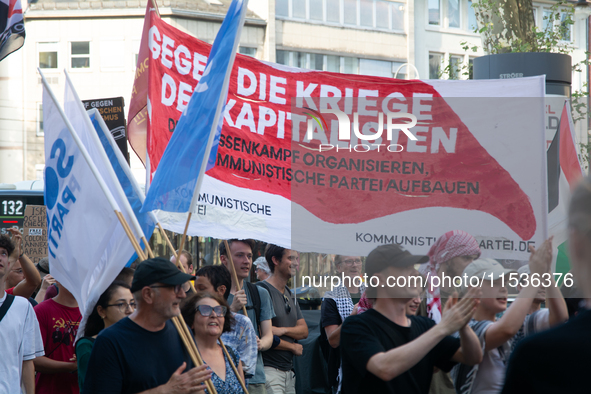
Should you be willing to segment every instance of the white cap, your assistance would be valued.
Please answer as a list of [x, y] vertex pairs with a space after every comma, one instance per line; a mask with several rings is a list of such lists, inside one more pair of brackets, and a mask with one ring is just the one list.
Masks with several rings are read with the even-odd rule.
[[[505, 268], [499, 263], [496, 260], [488, 258], [481, 258], [474, 261], [465, 268], [462, 274], [468, 277], [468, 283], [470, 283], [470, 278], [475, 276], [479, 278], [484, 278], [489, 281], [491, 280], [491, 273], [493, 281], [501, 278], [504, 273], [506, 275], [516, 270]], [[467, 290], [466, 283], [462, 282], [462, 294]]]
[[530, 271], [529, 265], [527, 262], [526, 264], [520, 267], [517, 271], [521, 278], [521, 274], [527, 274], [529, 277]]

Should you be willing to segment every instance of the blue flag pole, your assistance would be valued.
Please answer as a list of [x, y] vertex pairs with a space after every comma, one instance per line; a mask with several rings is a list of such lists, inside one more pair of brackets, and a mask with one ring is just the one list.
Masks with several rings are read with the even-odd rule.
[[[220, 117], [226, 102], [230, 76], [238, 47], [246, 13], [248, 0], [234, 0], [228, 11], [227, 17], [232, 17], [231, 12], [236, 12], [238, 7], [240, 14], [237, 29], [234, 39], [233, 46], [227, 66], [221, 92], [218, 101], [214, 119], [212, 123], [206, 148], [200, 168], [198, 177], [189, 208], [187, 220], [181, 240], [178, 252], [182, 252], [191, 218], [196, 205], [214, 140], [219, 128], [221, 133], [221, 123], [224, 119]], [[215, 57], [217, 53], [216, 48], [217, 49], [215, 41], [202, 78], [208, 74], [213, 66]], [[200, 82], [195, 89], [195, 93], [206, 90], [208, 87], [206, 83], [204, 87]], [[223, 23], [221, 30], [224, 28]], [[236, 4], [243, 3], [240, 5]]]

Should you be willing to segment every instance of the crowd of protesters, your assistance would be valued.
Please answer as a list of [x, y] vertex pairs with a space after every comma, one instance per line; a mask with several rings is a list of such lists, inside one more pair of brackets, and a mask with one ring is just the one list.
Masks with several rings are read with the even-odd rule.
[[[200, 267], [195, 273], [191, 254], [182, 250], [178, 259], [152, 258], [140, 263], [135, 270], [126, 267], [98, 299], [83, 327], [77, 301], [65, 287], [51, 276], [47, 258], [34, 265], [22, 250], [22, 235], [11, 229], [12, 238], [0, 235], [0, 393], [183, 393], [210, 392], [212, 386], [220, 394], [244, 392], [278, 394], [295, 393], [295, 380], [308, 378], [294, 375], [294, 359], [305, 351], [300, 341], [308, 337], [308, 326], [288, 284], [298, 266], [299, 253], [269, 243], [263, 255], [254, 262], [258, 283], [248, 282], [253, 264], [254, 241], [233, 239], [219, 245], [221, 265]], [[347, 281], [325, 293], [321, 306], [320, 339], [330, 345], [326, 353], [328, 393], [454, 393], [463, 394], [494, 393], [589, 393], [586, 374], [591, 364], [591, 225], [591, 177], [587, 177], [574, 192], [568, 215], [570, 260], [576, 285], [582, 293], [580, 308], [573, 309], [549, 274], [550, 284], [537, 286], [524, 278], [552, 273], [552, 237], [536, 249], [531, 246], [529, 262], [516, 271], [482, 255], [478, 243], [470, 234], [455, 229], [442, 235], [425, 256], [413, 255], [397, 244], [378, 246], [366, 256], [334, 256], [335, 273], [348, 279], [364, 275], [378, 279], [377, 285]], [[491, 278], [478, 286], [434, 286], [443, 275]], [[409, 277], [422, 274], [428, 284], [423, 288], [409, 283], [406, 287], [387, 286], [387, 277]], [[508, 308], [507, 274], [518, 273], [518, 296]], [[196, 343], [201, 366], [196, 365], [183, 339]], [[186, 324], [192, 337], [181, 338], [177, 324]]]

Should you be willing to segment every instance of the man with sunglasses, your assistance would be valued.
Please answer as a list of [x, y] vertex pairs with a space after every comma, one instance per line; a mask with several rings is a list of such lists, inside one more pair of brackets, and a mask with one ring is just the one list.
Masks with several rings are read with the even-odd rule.
[[136, 303], [136, 308], [132, 315], [123, 319], [102, 331], [96, 339], [90, 358], [83, 393], [192, 393], [204, 391], [205, 387], [202, 383], [210, 378], [210, 373], [206, 366], [194, 367], [177, 331], [170, 319], [180, 314], [180, 303], [186, 296], [182, 288], [183, 283], [196, 277], [180, 272], [173, 263], [162, 258], [152, 258], [141, 263], [135, 271], [131, 289]]
[[295, 374], [293, 370], [293, 355], [302, 356], [303, 346], [294, 342], [308, 337], [308, 328], [301, 312], [298, 304], [294, 302], [291, 292], [287, 286], [288, 281], [292, 275], [292, 264], [298, 257], [297, 252], [274, 245], [268, 244], [265, 251], [265, 256], [272, 274], [267, 280], [256, 283], [268, 289], [276, 316], [272, 320], [272, 334], [280, 339], [278, 345], [263, 353], [263, 359], [266, 378], [266, 389], [268, 394], [295, 394]]

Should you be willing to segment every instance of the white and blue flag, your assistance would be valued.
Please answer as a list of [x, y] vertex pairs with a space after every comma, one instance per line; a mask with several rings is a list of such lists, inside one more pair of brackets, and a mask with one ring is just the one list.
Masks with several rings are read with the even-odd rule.
[[[140, 211], [145, 197], [135, 179], [123, 155], [98, 110], [95, 107], [87, 112], [103, 147], [120, 184], [139, 223], [147, 240], [153, 234], [157, 220], [153, 212], [141, 213]], [[125, 266], [131, 265], [137, 258], [137, 253], [134, 254]], [[141, 242], [142, 249], [146, 246]]]
[[83, 142], [93, 130], [89, 130], [86, 111], [79, 111], [66, 85], [65, 113], [60, 107], [44, 79], [43, 104], [45, 131], [45, 149], [46, 165], [44, 174], [45, 182], [44, 194], [47, 210], [49, 262], [53, 276], [73, 294], [78, 303], [84, 318], [88, 316], [102, 293], [112, 282], [132, 256], [135, 251], [116, 215], [118, 210], [128, 222], [132, 219], [120, 208], [122, 203], [128, 203], [111, 192], [112, 181], [101, 176], [101, 162], [92, 159], [97, 147]]
[[[213, 140], [219, 141], [223, 119], [221, 115], [226, 102], [229, 80], [246, 12], [246, 0], [233, 0], [212, 47], [204, 72], [188, 104], [179, 121], [163, 155], [147, 194], [142, 211], [161, 210], [171, 212], [186, 212], [194, 208], [196, 191], [199, 187], [205, 171], [214, 165], [218, 146]], [[204, 158], [208, 158], [207, 164]]]

